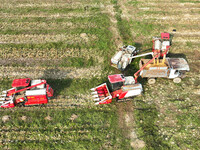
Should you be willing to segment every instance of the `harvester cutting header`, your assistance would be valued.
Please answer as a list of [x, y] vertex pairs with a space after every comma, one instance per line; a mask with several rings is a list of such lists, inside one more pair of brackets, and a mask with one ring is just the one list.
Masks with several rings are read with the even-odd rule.
[[95, 104], [107, 104], [112, 102], [112, 99], [117, 98], [117, 101], [123, 101], [130, 97], [141, 95], [142, 91], [143, 91], [142, 86], [140, 83], [136, 83], [134, 78], [132, 77], [134, 76], [128, 76], [126, 77], [122, 74], [117, 74], [113, 75], [110, 75], [108, 76], [110, 91], [106, 83], [104, 83], [96, 87], [91, 89], [94, 99], [96, 102]]

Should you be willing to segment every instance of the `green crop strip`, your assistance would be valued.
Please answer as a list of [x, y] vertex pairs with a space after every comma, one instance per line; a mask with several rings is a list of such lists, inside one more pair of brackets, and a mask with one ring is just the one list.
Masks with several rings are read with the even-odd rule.
[[[11, 110], [8, 109], [4, 111], [0, 111], [2, 115], [9, 115], [11, 119], [9, 121], [5, 122], [0, 121], [1, 129], [1, 133], [5, 134], [1, 134], [0, 139], [1, 144], [0, 147], [6, 149], [66, 149], [102, 149], [114, 147], [117, 149], [122, 149], [127, 142], [120, 138], [120, 130], [117, 129], [117, 118], [115, 114], [116, 108], [112, 107], [98, 107], [79, 109], [80, 108], [68, 109], [55, 109], [33, 108], [35, 109], [27, 108], [20, 108], [13, 109], [14, 113], [10, 113]], [[26, 120], [19, 119], [23, 116], [26, 116]], [[74, 120], [72, 117], [74, 114], [76, 117]], [[44, 119], [49, 115], [49, 119]]]
[[124, 44], [129, 44], [133, 43], [132, 39], [131, 32], [129, 24], [129, 22], [121, 17], [122, 12], [119, 5], [118, 4], [118, 0], [111, 0], [111, 1], [114, 5], [115, 10], [116, 12], [116, 16], [118, 29], [122, 38]]
[[155, 122], [157, 121], [157, 117], [158, 113], [156, 108], [154, 104], [149, 105], [144, 102], [140, 100], [139, 100], [137, 101], [136, 102], [136, 108], [134, 112], [135, 120], [136, 118], [136, 123], [138, 127], [138, 133], [143, 140], [145, 141], [147, 150], [148, 149], [170, 149], [166, 141], [165, 143], [158, 133], [158, 126], [156, 126]]

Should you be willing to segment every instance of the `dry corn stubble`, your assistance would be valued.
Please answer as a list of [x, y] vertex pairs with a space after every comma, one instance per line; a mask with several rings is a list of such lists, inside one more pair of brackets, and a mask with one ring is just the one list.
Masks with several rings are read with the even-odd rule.
[[53, 42], [61, 42], [61, 41], [69, 44], [78, 43], [86, 42], [91, 41], [97, 40], [97, 37], [94, 35], [88, 35], [88, 39], [87, 40], [80, 37], [80, 35], [76, 34], [60, 34], [56, 35], [44, 34], [37, 35], [39, 34], [26, 34], [14, 35], [10, 35], [6, 34], [8, 35], [0, 35], [0, 43], [4, 44], [8, 44], [12, 43], [17, 44], [26, 44], [31, 43], [35, 44]]
[[87, 18], [97, 16], [97, 13], [95, 16], [95, 13], [91, 14], [92, 13], [76, 13], [64, 14], [60, 13], [50, 14], [41, 13], [37, 14], [31, 14], [33, 13], [29, 14], [20, 15], [14, 14], [4, 13], [0, 13], [0, 18], [8, 18], [12, 19], [19, 18], [61, 18], [70, 19], [75, 17], [78, 18]]
[[60, 1], [56, 3], [55, 3], [51, 1], [49, 1], [49, 2], [45, 0], [45, 2], [41, 1], [34, 1], [34, 3], [31, 2], [27, 3], [20, 3], [20, 1], [15, 3], [2, 3], [2, 6], [1, 4], [0, 8], [27, 8], [32, 7], [30, 8], [40, 7], [42, 8], [43, 7], [47, 8], [50, 7], [63, 9], [62, 8], [81, 9], [82, 9], [86, 7], [91, 8], [104, 8], [105, 6], [105, 4], [101, 3], [92, 3], [84, 2], [86, 3], [77, 1], [76, 0], [72, 2], [73, 1], [64, 1]]
[[97, 28], [97, 26], [96, 24], [91, 22], [87, 23], [82, 23], [64, 22], [58, 23], [52, 22], [48, 23], [44, 22], [14, 22], [0, 22], [0, 29], [3, 30], [9, 29], [16, 30], [36, 30], [43, 29], [47, 30], [60, 29], [67, 29], [84, 28]]
[[70, 57], [73, 57], [84, 58], [88, 61], [91, 57], [92, 58], [99, 63], [97, 64], [100, 65], [104, 62], [103, 55], [99, 55], [102, 54], [96, 49], [78, 49], [74, 48], [62, 49], [52, 49], [54, 48], [48, 49], [25, 49], [27, 48], [22, 49], [10, 48], [6, 48], [4, 49], [0, 49], [0, 57], [3, 59], [19, 59], [17, 60], [23, 59], [27, 59], [28, 62], [29, 60], [29, 58], [35, 58], [43, 60], [47, 59], [48, 60], [53, 59], [51, 60], [60, 59], [58, 60], [63, 59]]
[[73, 78], [78, 78], [82, 79], [85, 78], [89, 79], [93, 77], [101, 77], [103, 73], [104, 74], [108, 73], [106, 72], [102, 72], [101, 66], [97, 66], [88, 68], [80, 68], [68, 67], [70, 68], [62, 67], [38, 67], [40, 66], [34, 67], [7, 67], [1, 66], [0, 69], [1, 69], [0, 74], [1, 77], [5, 77], [9, 76], [9, 78], [21, 78], [25, 77], [36, 78], [50, 78], [54, 79]]

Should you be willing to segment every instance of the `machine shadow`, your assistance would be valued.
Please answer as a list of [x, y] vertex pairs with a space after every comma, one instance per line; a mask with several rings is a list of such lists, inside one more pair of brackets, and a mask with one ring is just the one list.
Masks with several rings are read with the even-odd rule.
[[184, 58], [187, 62], [187, 58], [185, 54], [181, 53], [170, 53], [170, 51], [167, 55], [167, 57], [174, 58]]
[[68, 88], [68, 86], [69, 88], [72, 82], [72, 79], [71, 78], [67, 78], [65, 79], [62, 77], [58, 75], [58, 71], [59, 72], [61, 71], [57, 68], [52, 68], [54, 69], [49, 69], [45, 70], [42, 78], [46, 79], [48, 84], [51, 86], [54, 91], [54, 97], [59, 97], [57, 96], [61, 95], [61, 93], [63, 90], [64, 89]]

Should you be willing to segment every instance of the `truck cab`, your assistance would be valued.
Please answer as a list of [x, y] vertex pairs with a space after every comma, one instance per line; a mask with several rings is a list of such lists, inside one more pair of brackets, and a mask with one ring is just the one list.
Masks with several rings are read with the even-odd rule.
[[172, 79], [177, 78], [183, 78], [185, 73], [185, 72], [190, 70], [189, 67], [189, 66], [186, 60], [182, 58], [166, 58], [167, 61], [169, 66], [170, 71], [169, 76], [168, 78]]

